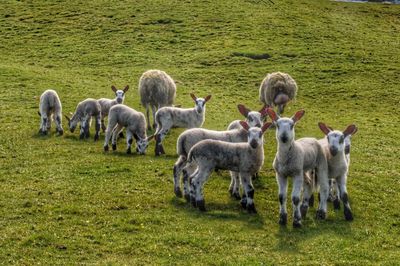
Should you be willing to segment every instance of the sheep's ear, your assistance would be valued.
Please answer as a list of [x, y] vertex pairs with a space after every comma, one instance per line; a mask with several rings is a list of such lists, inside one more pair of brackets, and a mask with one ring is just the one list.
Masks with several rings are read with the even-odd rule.
[[68, 123], [71, 119], [66, 115], [63, 116], [67, 119]]
[[355, 135], [358, 131], [358, 127], [356, 126], [355, 125], [355, 130], [353, 131], [351, 135]]
[[269, 106], [266, 111], [267, 113], [271, 118], [274, 122], [278, 120], [279, 118], [275, 111], [271, 108]]
[[113, 85], [112, 84], [111, 88], [113, 91], [114, 92], [118, 91], [117, 90], [117, 88]]
[[205, 98], [205, 102], [207, 102], [211, 99], [212, 95], [207, 95]]
[[123, 90], [124, 93], [129, 90], [129, 85], [126, 85], [126, 86]]
[[240, 125], [247, 131], [249, 130], [249, 125], [244, 121], [239, 121]]
[[271, 122], [267, 122], [266, 124], [265, 122], [261, 129], [263, 134], [272, 124]]
[[39, 112], [38, 110], [38, 115], [41, 116], [40, 110]]
[[305, 112], [304, 110], [300, 110], [298, 111], [297, 111], [293, 117], [292, 118], [292, 119], [294, 122], [295, 123], [298, 121], [304, 116]]
[[325, 124], [326, 123], [320, 122], [319, 121], [318, 125], [321, 130], [325, 135], [329, 134], [329, 131], [330, 133], [332, 129]]
[[259, 112], [261, 115], [261, 117], [266, 117], [268, 115], [267, 110], [269, 107], [269, 105], [265, 105]]
[[191, 98], [195, 101], [197, 100], [197, 97], [192, 93], [190, 93]]
[[239, 111], [243, 116], [247, 118], [248, 114], [251, 110], [247, 108], [243, 105], [242, 104], [238, 104], [237, 106]]
[[356, 129], [357, 127], [353, 124], [349, 125], [343, 132], [343, 133], [345, 137], [349, 135], [352, 135], [354, 131], [358, 131]]

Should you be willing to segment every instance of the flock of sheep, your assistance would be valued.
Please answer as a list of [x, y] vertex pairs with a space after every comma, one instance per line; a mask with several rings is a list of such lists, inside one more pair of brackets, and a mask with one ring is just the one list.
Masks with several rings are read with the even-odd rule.
[[[205, 208], [203, 189], [205, 183], [215, 169], [230, 170], [231, 182], [229, 191], [232, 196], [240, 201], [242, 207], [251, 212], [255, 212], [253, 179], [260, 170], [264, 162], [263, 135], [269, 128], [276, 127], [277, 152], [273, 164], [279, 189], [279, 199], [280, 209], [279, 224], [287, 225], [287, 212], [286, 208], [288, 177], [293, 178], [293, 188], [291, 197], [293, 209], [293, 227], [301, 227], [301, 220], [305, 217], [309, 207], [314, 203], [313, 191], [319, 191], [319, 205], [316, 214], [317, 219], [325, 219], [329, 200], [333, 201], [335, 209], [339, 209], [342, 200], [346, 220], [353, 220], [346, 187], [350, 158], [351, 136], [357, 132], [357, 127], [352, 124], [343, 131], [335, 130], [323, 123], [318, 123], [319, 127], [326, 137], [322, 139], [308, 138], [295, 139], [295, 125], [303, 116], [305, 112], [301, 109], [290, 118], [281, 116], [287, 103], [296, 98], [297, 84], [289, 74], [278, 72], [268, 74], [261, 84], [259, 92], [259, 100], [265, 105], [260, 111], [253, 111], [242, 105], [238, 105], [239, 112], [245, 117], [245, 121], [234, 120], [225, 131], [217, 131], [201, 128], [205, 119], [205, 105], [212, 97], [197, 98], [194, 94], [190, 94], [195, 104], [193, 108], [183, 108], [172, 106], [176, 95], [176, 85], [172, 78], [165, 72], [158, 70], [148, 70], [139, 79], [139, 92], [142, 104], [146, 109], [146, 115], [123, 104], [125, 94], [129, 87], [119, 90], [112, 86], [116, 99], [87, 99], [79, 103], [72, 117], [65, 116], [72, 133], [80, 122], [80, 139], [88, 138], [92, 117], [95, 118], [95, 141], [99, 139], [100, 127], [105, 133], [104, 151], [108, 152], [110, 137], [113, 150], [116, 150], [118, 137], [122, 135], [122, 130], [126, 128], [127, 153], [131, 153], [131, 146], [134, 138], [136, 142], [136, 151], [140, 154], [144, 154], [151, 139], [155, 139], [155, 156], [165, 153], [162, 142], [172, 127], [187, 128], [177, 139], [177, 150], [178, 158], [173, 168], [174, 192], [177, 197], [183, 197], [204, 212]], [[40, 107], [41, 123], [39, 133], [46, 134], [50, 129], [51, 121], [54, 120], [58, 134], [63, 135], [61, 102], [55, 90], [47, 90], [40, 96]], [[154, 135], [147, 137], [147, 131], [152, 129], [150, 118], [150, 107], [152, 110]], [[108, 123], [105, 127], [104, 118], [108, 116]], [[267, 116], [271, 118], [272, 122], [267, 122]], [[183, 185], [183, 193], [181, 187], [181, 176]], [[239, 193], [242, 186], [242, 197]]]

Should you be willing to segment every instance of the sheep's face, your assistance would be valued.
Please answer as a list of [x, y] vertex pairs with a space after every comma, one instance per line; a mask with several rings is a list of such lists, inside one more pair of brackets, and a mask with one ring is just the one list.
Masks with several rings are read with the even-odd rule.
[[204, 111], [206, 102], [204, 98], [197, 98], [195, 102], [195, 106], [196, 112], [200, 114], [201, 113]]
[[117, 90], [115, 93], [116, 98], [114, 99], [116, 100], [118, 104], [122, 104], [124, 100], [125, 94], [123, 90]]
[[334, 156], [339, 153], [342, 153], [345, 148], [345, 146], [344, 141], [345, 137], [341, 131], [333, 130], [335, 131], [331, 131], [326, 135], [328, 142], [329, 146], [329, 150], [332, 156]]
[[[248, 142], [253, 149], [256, 149], [258, 146], [263, 145], [263, 137], [262, 139], [263, 133], [260, 127], [251, 127], [249, 128], [248, 133]], [[250, 126], [250, 124], [248, 125]]]
[[261, 114], [259, 112], [255, 111], [252, 111], [247, 114], [246, 121], [248, 123], [249, 127], [257, 127], [261, 128], [262, 124], [263, 126], [262, 118]]
[[139, 139], [137, 142], [137, 146], [136, 150], [139, 154], [144, 155], [148, 146], [149, 142], [148, 139], [144, 138], [146, 139]]
[[73, 133], [76, 128], [79, 121], [77, 121], [79, 120], [74, 117], [76, 116], [73, 116], [71, 120], [68, 121], [68, 125], [71, 133]]
[[290, 143], [294, 140], [295, 136], [294, 128], [295, 124], [295, 122], [290, 118], [280, 118], [275, 122], [276, 128], [276, 138], [279, 142], [286, 143]]

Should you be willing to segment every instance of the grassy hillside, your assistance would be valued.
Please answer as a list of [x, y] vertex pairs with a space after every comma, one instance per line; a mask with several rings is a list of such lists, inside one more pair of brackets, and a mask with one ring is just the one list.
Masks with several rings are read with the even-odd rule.
[[[14, 1], [4, 0], [0, 9], [0, 125], [0, 262], [7, 264], [251, 264], [395, 264], [400, 260], [399, 219], [400, 185], [399, 181], [400, 49], [400, 6], [391, 5], [342, 3], [318, 0], [307, 0], [241, 1]], [[296, 137], [309, 136], [322, 137], [316, 122], [323, 121], [336, 128], [343, 129], [350, 123], [356, 123], [360, 130], [354, 138], [348, 188], [355, 219], [352, 223], [344, 221], [343, 212], [335, 212], [330, 205], [327, 221], [316, 221], [314, 208], [300, 230], [278, 226], [278, 207], [277, 186], [271, 165], [276, 149], [273, 130], [266, 133], [265, 162], [259, 177], [255, 182], [255, 199], [258, 215], [250, 215], [240, 209], [238, 202], [230, 198], [227, 191], [230, 179], [227, 172], [214, 173], [205, 187], [206, 213], [201, 213], [173, 195], [172, 168], [176, 159], [175, 142], [182, 129], [174, 129], [165, 141], [166, 156], [154, 157], [154, 142], [145, 156], [125, 155], [125, 142], [120, 140], [117, 152], [103, 153], [103, 134], [100, 142], [80, 141], [77, 133], [66, 132], [61, 138], [53, 134], [43, 137], [38, 135], [39, 119], [37, 113], [40, 93], [49, 88], [56, 88], [62, 101], [64, 113], [73, 112], [77, 103], [85, 98], [112, 97], [111, 85], [132, 87], [126, 96], [125, 104], [142, 111], [136, 89], [140, 74], [151, 68], [166, 70], [177, 82], [178, 90], [176, 102], [188, 108], [193, 104], [188, 93], [193, 92], [200, 96], [214, 95], [207, 107], [205, 127], [222, 130], [233, 120], [240, 118], [235, 105], [242, 103], [259, 110], [258, 87], [266, 73], [279, 70], [290, 73], [300, 86], [297, 101], [286, 109], [289, 116], [302, 107], [307, 112], [296, 128]]]

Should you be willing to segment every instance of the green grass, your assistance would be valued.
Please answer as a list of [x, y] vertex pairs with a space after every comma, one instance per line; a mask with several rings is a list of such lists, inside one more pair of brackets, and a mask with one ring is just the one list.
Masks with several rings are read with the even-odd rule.
[[[37, 1], [2, 1], [0, 12], [0, 111], [0, 263], [9, 264], [237, 264], [377, 264], [392, 265], [400, 262], [399, 163], [400, 143], [398, 129], [400, 110], [400, 5], [358, 4], [311, 0], [275, 0], [275, 6], [265, 1]], [[207, 107], [205, 127], [222, 130], [233, 120], [240, 118], [235, 105], [242, 103], [259, 110], [258, 87], [266, 73], [279, 70], [290, 73], [300, 86], [297, 101], [286, 109], [288, 116], [303, 107], [307, 112], [296, 128], [297, 137], [308, 136], [322, 137], [316, 122], [323, 121], [335, 128], [343, 129], [350, 123], [357, 123], [360, 132], [353, 138], [352, 163], [349, 176], [348, 189], [355, 218], [354, 222], [345, 222], [342, 212], [334, 212], [330, 206], [327, 221], [315, 221], [313, 209], [301, 230], [278, 226], [277, 186], [271, 165], [276, 149], [273, 131], [266, 133], [265, 160], [259, 179], [255, 181], [257, 215], [250, 215], [240, 209], [239, 204], [228, 196], [229, 177], [227, 172], [214, 173], [205, 187], [206, 213], [201, 213], [173, 195], [172, 168], [176, 159], [175, 142], [182, 129], [173, 130], [165, 141], [167, 156], [155, 158], [153, 142], [146, 156], [124, 154], [125, 144], [120, 141], [117, 152], [102, 152], [102, 142], [80, 141], [77, 133], [66, 132], [62, 138], [54, 135], [38, 137], [39, 119], [37, 113], [40, 93], [51, 87], [58, 91], [66, 114], [73, 111], [77, 103], [85, 98], [112, 97], [111, 85], [132, 87], [126, 96], [125, 104], [142, 111], [136, 89], [140, 74], [151, 68], [166, 70], [178, 83], [177, 103], [189, 107], [193, 105], [188, 93], [193, 92], [200, 96], [214, 95]]]

